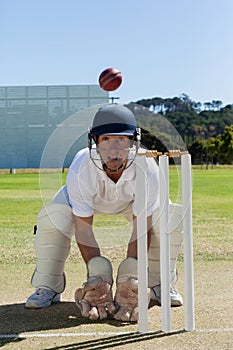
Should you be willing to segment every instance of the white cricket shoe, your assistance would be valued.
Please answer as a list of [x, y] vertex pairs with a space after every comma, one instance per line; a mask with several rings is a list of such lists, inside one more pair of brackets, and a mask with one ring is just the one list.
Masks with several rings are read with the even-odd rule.
[[25, 304], [25, 307], [28, 308], [45, 308], [50, 306], [54, 303], [55, 303], [59, 302], [61, 298], [61, 294], [58, 294], [51, 290], [51, 289], [40, 287], [41, 288], [37, 288], [35, 292], [28, 298]]
[[[181, 306], [183, 305], [183, 301], [182, 297], [176, 290], [172, 285], [170, 288], [170, 294], [171, 306]], [[150, 289], [150, 296], [151, 300], [157, 304], [157, 305], [161, 306], [161, 285], [158, 285]]]

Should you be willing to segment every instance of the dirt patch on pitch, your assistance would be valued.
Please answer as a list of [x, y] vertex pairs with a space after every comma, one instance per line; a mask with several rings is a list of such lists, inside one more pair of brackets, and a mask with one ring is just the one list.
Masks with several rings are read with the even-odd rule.
[[[123, 324], [112, 320], [89, 322], [81, 317], [73, 301], [73, 293], [76, 288], [85, 277], [85, 271], [82, 264], [70, 262], [67, 266], [67, 288], [63, 295], [63, 302], [43, 310], [27, 310], [24, 306], [25, 299], [32, 291], [29, 283], [32, 265], [20, 266], [16, 272], [14, 266], [1, 266], [3, 280], [0, 295], [0, 334], [6, 336], [0, 340], [0, 345], [7, 349], [68, 349], [109, 349], [113, 348], [120, 349], [175, 349], [204, 349], [218, 349], [225, 350], [233, 349], [233, 332], [232, 311], [233, 301], [232, 294], [233, 276], [232, 272], [233, 262], [212, 261], [214, 262], [195, 262], [195, 314], [196, 332], [184, 332], [184, 307], [172, 308], [172, 327], [174, 331], [168, 334], [161, 333], [161, 308], [156, 306], [149, 310], [149, 334], [137, 334], [137, 324]], [[178, 288], [182, 294], [183, 286], [182, 265], [181, 264]]]

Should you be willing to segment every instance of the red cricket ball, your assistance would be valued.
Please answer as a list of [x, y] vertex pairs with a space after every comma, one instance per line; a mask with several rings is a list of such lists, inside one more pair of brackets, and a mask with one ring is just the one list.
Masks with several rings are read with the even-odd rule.
[[122, 74], [118, 69], [114, 68], [107, 68], [100, 74], [99, 79], [99, 84], [102, 89], [106, 91], [113, 91], [115, 90], [121, 85], [122, 81]]

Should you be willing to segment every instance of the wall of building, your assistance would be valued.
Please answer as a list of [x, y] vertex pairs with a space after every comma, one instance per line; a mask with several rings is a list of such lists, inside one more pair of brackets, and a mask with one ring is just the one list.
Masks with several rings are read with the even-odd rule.
[[[77, 112], [93, 106], [109, 103], [109, 94], [101, 89], [98, 85], [57, 85], [55, 86], [16, 86], [0, 87], [0, 168], [37, 168], [41, 167], [41, 158], [48, 142], [57, 129], [64, 131], [64, 123], [71, 115], [76, 115], [75, 123], [79, 136], [68, 150], [64, 160], [63, 167], [68, 167], [75, 153], [80, 149], [87, 145], [87, 124], [82, 122], [82, 113]], [[62, 139], [55, 141], [59, 144], [69, 144], [70, 132], [75, 132], [75, 130], [69, 131], [75, 127], [66, 123], [66, 133], [62, 132]], [[51, 164], [47, 164], [48, 167], [57, 165], [51, 160]], [[88, 122], [92, 119], [90, 115]]]

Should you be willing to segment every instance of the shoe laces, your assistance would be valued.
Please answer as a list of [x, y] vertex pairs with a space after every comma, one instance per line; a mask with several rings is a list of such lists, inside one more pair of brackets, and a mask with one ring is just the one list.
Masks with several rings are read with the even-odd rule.
[[[155, 296], [160, 296], [161, 292], [161, 284], [158, 285], [155, 285], [157, 286], [153, 287], [154, 293], [157, 295]], [[172, 294], [177, 295], [177, 291], [173, 285], [170, 285], [170, 294]]]
[[170, 288], [170, 293], [174, 295], [177, 295], [177, 291], [174, 286], [171, 285]]
[[44, 288], [37, 288], [36, 290], [36, 294], [39, 295], [45, 295], [51, 297], [53, 297], [56, 293], [55, 294], [52, 290]]

